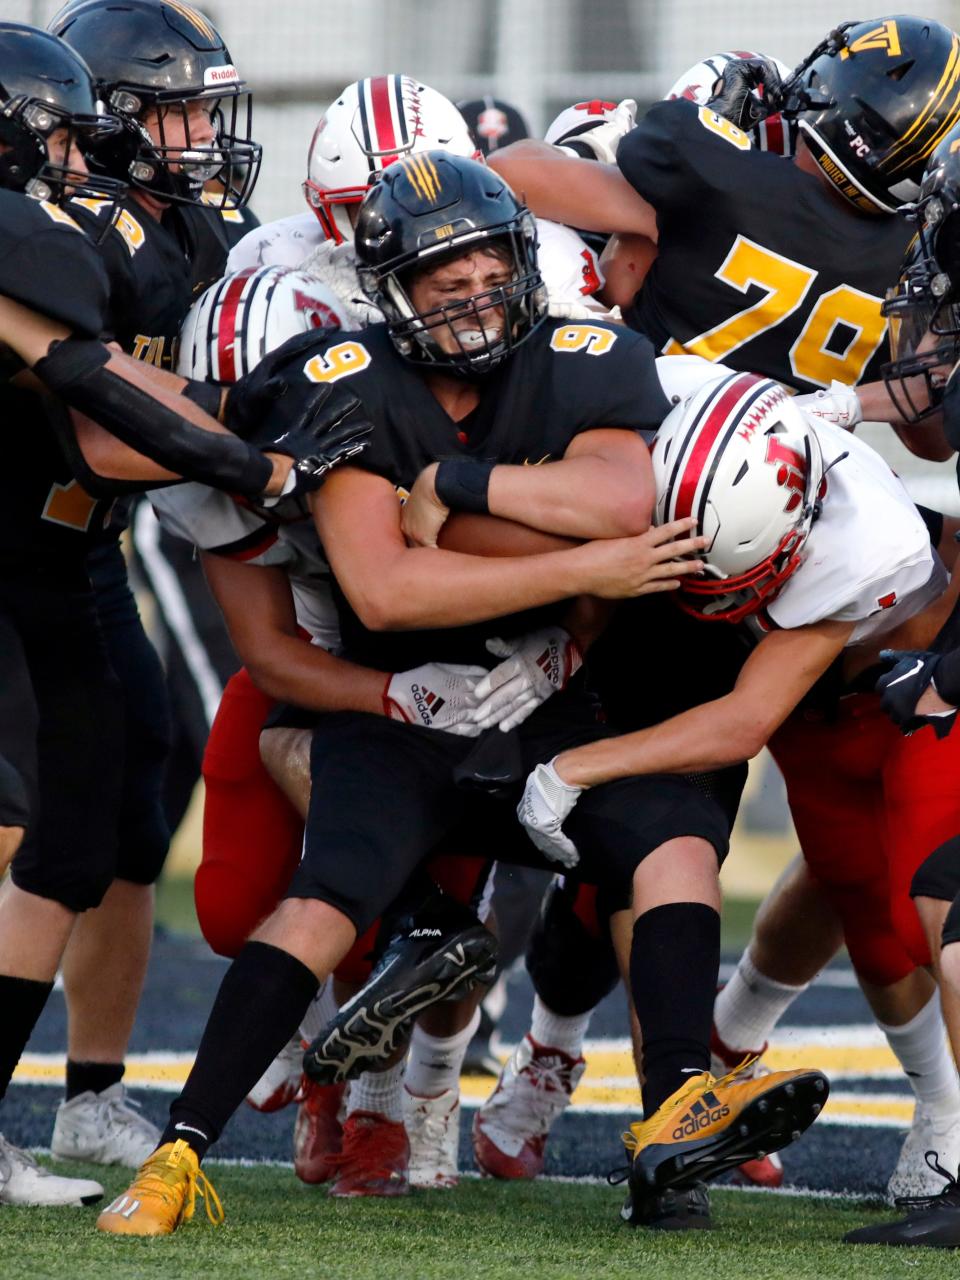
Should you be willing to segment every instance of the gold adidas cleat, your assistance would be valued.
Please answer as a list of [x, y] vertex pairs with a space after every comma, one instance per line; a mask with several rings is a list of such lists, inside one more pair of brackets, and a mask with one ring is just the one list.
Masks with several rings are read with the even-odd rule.
[[808, 1070], [775, 1072], [746, 1079], [737, 1079], [750, 1065], [750, 1060], [719, 1080], [706, 1072], [695, 1074], [646, 1121], [633, 1123], [622, 1139], [631, 1158], [629, 1181], [634, 1203], [670, 1188], [680, 1188], [713, 1178], [731, 1168], [778, 1150], [798, 1138], [813, 1122], [822, 1109], [829, 1092], [829, 1082], [821, 1072]]
[[144, 1236], [172, 1234], [180, 1224], [193, 1216], [197, 1191], [203, 1198], [208, 1218], [216, 1226], [224, 1221], [224, 1213], [215, 1189], [199, 1168], [198, 1157], [186, 1141], [179, 1140], [159, 1147], [142, 1166], [130, 1187], [101, 1212], [97, 1220], [97, 1229], [108, 1233]]

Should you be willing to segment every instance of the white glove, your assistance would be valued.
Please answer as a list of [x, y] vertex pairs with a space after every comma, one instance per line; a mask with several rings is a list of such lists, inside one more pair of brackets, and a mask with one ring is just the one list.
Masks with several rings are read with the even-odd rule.
[[855, 389], [835, 380], [833, 380], [829, 389], [793, 397], [793, 404], [802, 409], [847, 430], [851, 430], [862, 421], [862, 409]]
[[637, 101], [626, 98], [612, 109], [596, 115], [584, 115], [582, 122], [556, 137], [548, 140], [578, 156], [582, 153], [570, 144], [577, 144], [577, 148], [587, 148], [596, 160], [608, 164], [614, 164], [620, 140], [636, 126]]
[[463, 736], [478, 737], [482, 729], [472, 719], [477, 705], [475, 689], [478, 679], [488, 674], [483, 667], [436, 663], [429, 663], [420, 667], [389, 676], [383, 692], [384, 714], [390, 718]]
[[559, 777], [552, 761], [547, 764], [539, 764], [528, 777], [523, 795], [517, 810], [519, 820], [533, 843], [547, 858], [569, 869], [579, 864], [579, 854], [574, 844], [563, 834], [562, 824], [572, 811], [584, 789], [564, 783]]
[[554, 626], [508, 640], [491, 637], [485, 646], [492, 655], [505, 659], [478, 682], [474, 691], [478, 704], [472, 719], [482, 731], [497, 725], [505, 733], [515, 728], [554, 693], [563, 689], [583, 663], [580, 647], [564, 629]]

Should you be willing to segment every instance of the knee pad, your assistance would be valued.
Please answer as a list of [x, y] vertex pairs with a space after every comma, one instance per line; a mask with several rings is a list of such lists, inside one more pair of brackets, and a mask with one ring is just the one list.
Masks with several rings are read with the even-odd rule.
[[910, 892], [911, 897], [927, 897], [953, 902], [960, 889], [960, 836], [955, 836], [941, 845], [930, 854], [915, 872], [911, 883]]
[[597, 891], [589, 886], [580, 886], [568, 881], [562, 886], [555, 880], [546, 892], [527, 947], [526, 965], [536, 993], [551, 1010], [563, 1016], [575, 1016], [591, 1011], [618, 984], [619, 970], [609, 934], [607, 912], [597, 913]]

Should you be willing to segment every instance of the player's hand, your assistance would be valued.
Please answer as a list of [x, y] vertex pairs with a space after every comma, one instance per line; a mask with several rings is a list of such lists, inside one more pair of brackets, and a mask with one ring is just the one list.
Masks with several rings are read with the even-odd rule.
[[579, 854], [574, 843], [562, 832], [562, 825], [577, 803], [584, 789], [564, 782], [556, 771], [556, 758], [548, 764], [539, 764], [528, 777], [523, 795], [517, 810], [519, 820], [534, 845], [550, 860], [570, 869], [579, 863]]
[[748, 132], [760, 121], [778, 109], [782, 92], [782, 81], [776, 66], [771, 60], [763, 57], [734, 59], [727, 63], [720, 78], [714, 85], [713, 94], [706, 105], [708, 109], [730, 121], [743, 131]]
[[845, 430], [851, 430], [863, 420], [862, 410], [856, 389], [834, 380], [827, 390], [819, 390], [813, 393], [793, 396], [793, 404], [798, 407]]
[[389, 676], [383, 691], [383, 713], [390, 718], [467, 737], [478, 737], [482, 729], [472, 719], [478, 703], [475, 692], [476, 683], [488, 673], [483, 667], [437, 663], [429, 663], [420, 667]]
[[927, 651], [902, 651], [882, 650], [879, 658], [891, 668], [878, 681], [876, 687], [881, 696], [881, 708], [907, 736], [925, 725], [932, 726], [939, 740], [944, 738], [951, 732], [958, 709], [945, 702], [939, 695], [933, 682], [940, 655]]
[[576, 549], [575, 554], [585, 562], [586, 574], [578, 593], [596, 595], [608, 599], [619, 599], [679, 589], [684, 578], [704, 572], [704, 562], [694, 557], [708, 544], [706, 537], [691, 534], [697, 523], [695, 516], [652, 527], [643, 534], [628, 538], [597, 540]]
[[553, 145], [566, 148], [582, 158], [593, 159], [603, 163], [615, 164], [618, 147], [621, 139], [636, 126], [637, 102], [632, 99], [625, 99], [615, 106], [596, 115], [584, 114], [583, 121], [553, 140]]
[[401, 513], [401, 529], [409, 545], [413, 546], [436, 547], [440, 533], [451, 511], [437, 496], [435, 486], [438, 463], [432, 463], [422, 470], [414, 484], [409, 496], [403, 505]]
[[486, 641], [487, 651], [503, 660], [476, 685], [475, 694], [479, 702], [473, 718], [482, 731], [497, 726], [503, 732], [508, 732], [519, 725], [554, 693], [562, 690], [583, 662], [582, 652], [574, 639], [561, 627], [550, 627], [508, 640], [497, 637]]

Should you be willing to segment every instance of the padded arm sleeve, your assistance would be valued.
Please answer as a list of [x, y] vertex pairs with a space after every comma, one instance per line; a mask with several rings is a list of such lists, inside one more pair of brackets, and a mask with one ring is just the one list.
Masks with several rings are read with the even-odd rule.
[[233, 435], [206, 431], [105, 367], [111, 355], [98, 341], [71, 338], [52, 344], [49, 353], [34, 365], [34, 372], [48, 388], [69, 405], [90, 416], [127, 445], [184, 478], [200, 481], [213, 487], [251, 496], [261, 494], [272, 477], [272, 464], [263, 454]]

